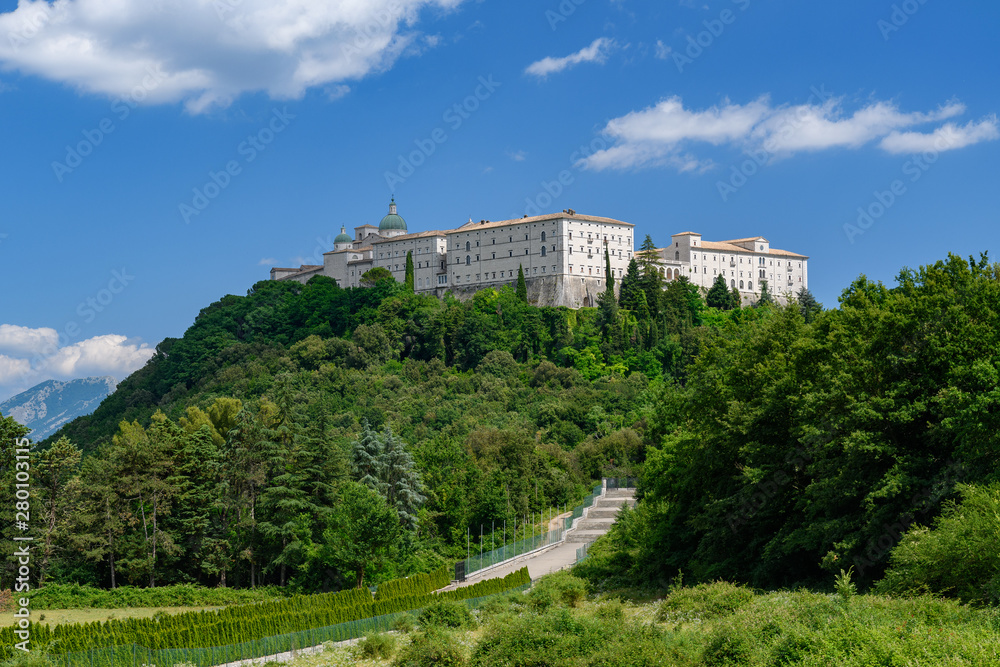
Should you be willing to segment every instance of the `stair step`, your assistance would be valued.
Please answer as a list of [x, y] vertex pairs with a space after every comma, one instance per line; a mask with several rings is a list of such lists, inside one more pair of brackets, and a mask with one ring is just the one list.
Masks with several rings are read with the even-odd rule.
[[566, 541], [572, 543], [593, 542], [598, 538], [606, 534], [606, 531], [584, 530], [575, 530], [568, 534], [567, 533]]
[[580, 520], [577, 525], [577, 529], [584, 529], [605, 530], [605, 531], [609, 530], [611, 526], [614, 522], [613, 518], [602, 519], [598, 518], [589, 518]]

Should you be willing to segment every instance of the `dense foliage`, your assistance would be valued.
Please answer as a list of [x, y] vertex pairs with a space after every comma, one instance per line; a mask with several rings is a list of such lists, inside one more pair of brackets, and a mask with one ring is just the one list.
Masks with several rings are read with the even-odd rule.
[[[890, 289], [861, 277], [842, 293], [839, 309], [823, 312], [807, 323], [800, 309], [759, 308], [715, 330], [680, 384], [664, 386], [649, 428], [661, 445], [649, 450], [640, 490], [643, 502], [614, 526], [608, 542], [593, 549], [585, 567], [594, 581], [611, 580], [630, 570], [632, 579], [666, 584], [679, 570], [701, 581], [725, 578], [768, 587], [827, 581], [830, 573], [850, 569], [864, 585], [881, 575], [893, 547], [914, 524], [929, 524], [959, 483], [986, 484], [996, 480], [1000, 429], [1000, 266], [951, 256], [948, 261], [900, 273], [897, 287]], [[989, 581], [975, 581], [968, 585], [982, 591]], [[946, 522], [938, 531], [957, 531]]]

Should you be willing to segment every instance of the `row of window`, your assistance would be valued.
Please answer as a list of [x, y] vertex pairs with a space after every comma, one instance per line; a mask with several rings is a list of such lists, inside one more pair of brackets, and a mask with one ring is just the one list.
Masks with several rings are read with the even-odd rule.
[[[758, 257], [758, 265], [765, 265], [765, 257]], [[675, 251], [675, 260], [680, 260], [680, 255], [679, 251]], [[748, 258], [740, 257], [740, 264], [744, 263], [744, 259], [747, 259], [747, 263], [750, 263]], [[697, 260], [698, 256], [697, 253], [692, 253], [692, 260]], [[707, 253], [703, 253], [703, 261], [707, 261], [708, 257]], [[718, 261], [718, 255], [712, 255], [712, 261]], [[792, 267], [792, 262], [786, 260], [786, 264], [788, 267]], [[781, 260], [777, 260], [777, 266], [782, 267]], [[798, 268], [802, 268], [802, 263], [798, 261]], [[770, 260], [769, 264], [774, 266], [774, 260]], [[722, 261], [726, 261], [726, 257], [724, 255]], [[730, 261], [734, 261], [734, 257], [730, 257]]]

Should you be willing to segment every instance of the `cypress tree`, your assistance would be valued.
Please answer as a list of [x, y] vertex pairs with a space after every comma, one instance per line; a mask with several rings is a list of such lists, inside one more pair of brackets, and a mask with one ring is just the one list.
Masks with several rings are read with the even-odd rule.
[[412, 251], [407, 251], [405, 269], [405, 279], [404, 284], [406, 289], [412, 293], [414, 290], [414, 265], [412, 255]]
[[523, 265], [519, 265], [518, 277], [517, 281], [516, 294], [517, 299], [522, 302], [527, 303], [527, 293], [525, 280], [523, 270]]

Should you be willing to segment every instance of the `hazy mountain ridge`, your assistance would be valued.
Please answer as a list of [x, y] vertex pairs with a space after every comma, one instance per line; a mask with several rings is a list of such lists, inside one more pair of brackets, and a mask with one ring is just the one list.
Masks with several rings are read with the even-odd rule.
[[106, 376], [72, 380], [67, 382], [48, 380], [7, 400], [0, 404], [0, 414], [12, 416], [19, 422], [32, 429], [29, 437], [35, 441], [39, 441], [56, 432], [60, 427], [78, 417], [91, 414], [105, 398], [115, 391], [118, 382], [112, 377]]

